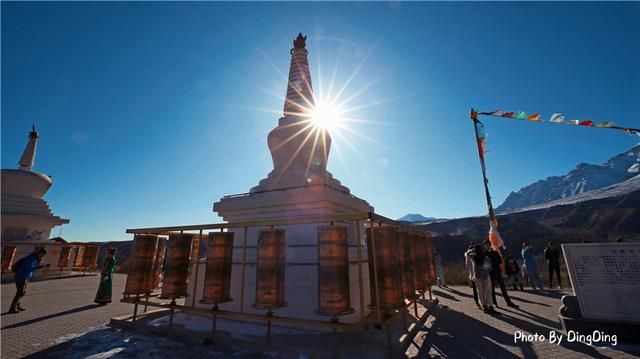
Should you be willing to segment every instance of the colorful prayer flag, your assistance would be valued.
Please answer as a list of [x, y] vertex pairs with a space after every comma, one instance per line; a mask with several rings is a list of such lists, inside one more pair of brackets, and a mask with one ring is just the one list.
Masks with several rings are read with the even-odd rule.
[[491, 244], [491, 245], [496, 251], [500, 248], [505, 247], [504, 243], [497, 229], [494, 225], [493, 221], [490, 221], [489, 237]]
[[[570, 120], [566, 120], [564, 115], [560, 113], [553, 113], [548, 121], [555, 124], [560, 123], [592, 127], [609, 128], [621, 130], [628, 134], [640, 136], [640, 129], [621, 127], [615, 123], [610, 121], [594, 122], [590, 120], [582, 120], [576, 119]], [[537, 121], [544, 122], [539, 114], [533, 114], [528, 117], [525, 111], [511, 112], [504, 112], [499, 109], [497, 109], [491, 112], [479, 112], [472, 109], [470, 117], [476, 124], [476, 128], [480, 139], [484, 140], [484, 128], [481, 123], [477, 120], [479, 115], [497, 116], [521, 120]], [[484, 149], [484, 142], [480, 144]]]
[[565, 117], [565, 116], [560, 113], [555, 113], [551, 115], [550, 122], [555, 123], [564, 123]]
[[515, 119], [522, 120], [527, 120], [528, 117], [527, 116], [526, 112], [520, 111], [519, 111], [515, 117]]
[[474, 121], [476, 132], [478, 139], [480, 139], [484, 140], [485, 138], [485, 132], [483, 124], [479, 121], [478, 120]]

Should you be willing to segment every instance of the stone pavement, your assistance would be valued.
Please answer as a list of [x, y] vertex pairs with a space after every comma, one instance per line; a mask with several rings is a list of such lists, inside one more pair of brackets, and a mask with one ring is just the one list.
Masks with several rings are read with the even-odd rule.
[[[574, 358], [583, 357], [606, 358], [631, 358], [636, 356], [617, 350], [623, 346], [599, 348], [576, 342], [568, 343], [566, 333], [562, 333], [557, 314], [561, 296], [565, 294], [571, 294], [571, 290], [545, 290], [537, 293], [530, 290], [509, 292], [514, 302], [521, 307], [517, 309], [507, 307], [498, 288], [497, 299], [499, 307], [497, 315], [489, 315], [476, 308], [473, 298], [471, 288], [462, 286], [447, 288], [434, 288], [433, 292], [440, 300], [440, 305], [434, 312], [427, 325], [430, 329], [423, 331], [424, 338], [418, 338], [422, 343], [421, 348], [411, 347], [409, 352], [410, 356], [423, 357], [475, 358]], [[519, 342], [514, 344], [514, 334], [517, 330], [527, 334], [545, 335], [546, 341]], [[549, 343], [550, 331], [565, 335], [561, 345]], [[640, 354], [640, 346], [625, 346], [625, 351]]]
[[[19, 314], [5, 314], [16, 289], [12, 283], [2, 285], [2, 358], [17, 358], [27, 356], [31, 358], [174, 358], [178, 352], [182, 356], [225, 358], [284, 358], [289, 356], [274, 352], [262, 352], [263, 349], [205, 344], [187, 341], [183, 338], [152, 335], [135, 330], [125, 330], [106, 326], [111, 317], [132, 314], [132, 305], [117, 302], [124, 285], [125, 276], [116, 274], [114, 282], [114, 303], [105, 307], [93, 306], [93, 300], [99, 277], [78, 277], [30, 283], [24, 305], [29, 310]], [[551, 344], [548, 340], [550, 331], [561, 332], [556, 313], [560, 297], [569, 291], [544, 291], [539, 293], [510, 291], [520, 309], [500, 308], [499, 314], [490, 316], [476, 309], [468, 287], [457, 286], [450, 288], [434, 288], [434, 295], [440, 299], [440, 305], [434, 310], [425, 327], [414, 339], [414, 343], [406, 353], [411, 357], [488, 358], [574, 358], [578, 357], [615, 358], [631, 358], [631, 354], [617, 350], [621, 346], [600, 348], [579, 343], [567, 343], [566, 335], [561, 345]], [[515, 331], [543, 334], [548, 339], [543, 342], [514, 343]], [[634, 351], [638, 356], [638, 347], [625, 347], [626, 352]], [[498, 304], [504, 303], [499, 295]]]
[[7, 314], [12, 299], [15, 293], [15, 286], [12, 282], [1, 285], [1, 348], [1, 355], [2, 359], [19, 358], [40, 351], [64, 341], [65, 336], [70, 336], [103, 326], [113, 317], [131, 313], [132, 309], [131, 305], [120, 303], [121, 294], [123, 290], [126, 276], [115, 273], [113, 291], [114, 301], [108, 306], [98, 306], [93, 303], [100, 276], [73, 277], [32, 282], [28, 284], [26, 296], [22, 299], [22, 304], [27, 310], [18, 314]]

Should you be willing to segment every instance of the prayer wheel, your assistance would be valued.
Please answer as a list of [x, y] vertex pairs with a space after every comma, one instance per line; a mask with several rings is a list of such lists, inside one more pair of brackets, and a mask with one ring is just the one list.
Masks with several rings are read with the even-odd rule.
[[157, 248], [158, 238], [156, 235], [137, 235], [134, 239], [134, 241], [129, 261], [130, 263], [125, 287], [124, 294], [131, 294], [138, 295], [150, 293], [152, 286], [152, 272]]
[[74, 263], [74, 267], [76, 267], [80, 268], [85, 267], [84, 261], [85, 259], [86, 246], [84, 245], [78, 245], [77, 248], [76, 257]]
[[204, 282], [203, 297], [200, 302], [204, 304], [216, 304], [232, 301], [230, 295], [234, 232], [212, 232], [208, 234], [207, 245], [206, 269]]
[[413, 279], [415, 290], [420, 291], [425, 291], [427, 288], [427, 283], [424, 274], [426, 271], [425, 257], [424, 252], [425, 252], [424, 247], [425, 242], [422, 239], [418, 234], [410, 234], [410, 241], [412, 246], [411, 255], [411, 260], [413, 268]]
[[152, 283], [152, 288], [157, 288], [159, 287], [162, 276], [163, 265], [165, 257], [166, 243], [167, 242], [165, 238], [158, 238], [158, 242], [154, 264], [153, 276]]
[[169, 236], [165, 254], [166, 260], [163, 276], [163, 283], [160, 298], [166, 298], [174, 299], [188, 296], [187, 289], [189, 279], [190, 267], [190, 259], [192, 251], [193, 238], [194, 234], [174, 234]]
[[87, 245], [84, 253], [83, 266], [83, 267], [90, 268], [96, 268], [97, 266], [98, 259], [99, 249], [98, 245]]
[[[198, 236], [194, 236], [193, 240], [192, 241], [190, 259], [190, 267], [193, 267], [193, 265], [197, 265], [199, 261], [200, 257], [201, 238]], [[192, 272], [190, 269], [188, 277], [188, 281], [190, 281]]]
[[256, 295], [254, 307], [270, 309], [286, 306], [284, 286], [285, 282], [285, 231], [281, 229], [272, 229], [259, 232], [257, 255], [256, 282]]
[[397, 234], [399, 257], [399, 264], [403, 297], [411, 300], [415, 298], [415, 290], [412, 266], [412, 253], [411, 238], [408, 232], [400, 231]]
[[16, 246], [10, 246], [8, 245], [3, 247], [1, 261], [1, 270], [4, 271], [8, 271], [10, 268], [14, 258], [16, 251]]
[[431, 286], [436, 284], [437, 275], [436, 272], [434, 250], [433, 245], [433, 241], [429, 233], [423, 233], [425, 244], [426, 269], [425, 274], [426, 272], [426, 277], [427, 285]]
[[[404, 303], [402, 298], [401, 281], [399, 267], [399, 254], [396, 236], [396, 231], [395, 227], [387, 226], [382, 227], [373, 227], [373, 233], [375, 244], [375, 257], [377, 270], [378, 288], [380, 300], [380, 308], [387, 310], [402, 307]], [[369, 259], [369, 270], [371, 303], [369, 307], [376, 308], [377, 304], [375, 289], [373, 258], [372, 228], [367, 228], [367, 243]]]
[[63, 268], [68, 266], [71, 253], [71, 246], [63, 246], [61, 249], [59, 258], [57, 266], [60, 268]]
[[348, 232], [346, 226], [333, 226], [318, 226], [318, 307], [315, 312], [321, 315], [326, 315], [335, 316], [347, 314], [354, 312], [350, 305], [349, 271], [348, 254]]

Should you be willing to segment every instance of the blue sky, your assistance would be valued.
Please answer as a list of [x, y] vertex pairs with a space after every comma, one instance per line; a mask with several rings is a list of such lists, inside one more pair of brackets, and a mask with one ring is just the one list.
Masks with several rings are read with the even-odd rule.
[[[344, 96], [366, 89], [350, 103], [354, 117], [371, 121], [350, 126], [371, 141], [345, 132], [346, 141], [335, 138], [328, 169], [355, 194], [369, 201], [381, 215], [396, 218], [410, 212], [439, 217], [460, 217], [485, 214], [486, 208], [469, 109], [539, 112], [545, 117], [557, 111], [571, 117], [613, 122], [631, 127], [640, 125], [640, 3], [97, 3], [2, 3], [2, 168], [15, 168], [33, 122], [41, 134], [35, 169], [53, 176], [54, 184], [46, 197], [55, 213], [72, 221], [63, 227], [61, 236], [74, 241], [126, 240], [125, 228], [219, 222], [211, 204], [225, 195], [246, 192], [273, 168], [265, 137], [277, 123], [285, 92], [292, 40], [300, 32], [306, 33], [314, 90], [326, 89], [335, 67], [338, 88], [355, 72]], [[547, 176], [564, 174], [580, 162], [600, 163], [638, 143], [638, 138], [616, 131], [488, 118], [484, 120], [488, 135], [487, 169], [495, 205], [501, 204], [508, 193]]]

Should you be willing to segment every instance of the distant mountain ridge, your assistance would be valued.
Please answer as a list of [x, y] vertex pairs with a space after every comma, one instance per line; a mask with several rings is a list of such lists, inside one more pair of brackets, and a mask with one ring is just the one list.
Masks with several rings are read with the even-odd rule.
[[398, 219], [398, 221], [404, 221], [413, 223], [420, 222], [424, 222], [436, 220], [436, 218], [432, 217], [426, 217], [420, 214], [414, 214], [410, 213]]
[[517, 192], [511, 192], [502, 204], [495, 209], [499, 213], [506, 213], [539, 204], [574, 196], [608, 186], [623, 182], [635, 176], [640, 174], [640, 143], [629, 150], [615, 156], [611, 158], [602, 165], [597, 165], [581, 163], [564, 176], [552, 176], [522, 188]]

